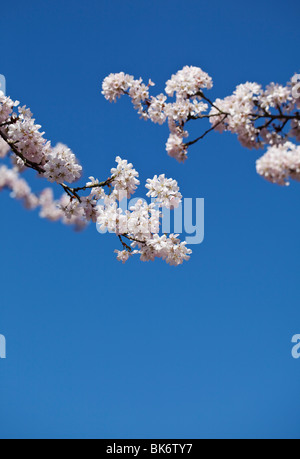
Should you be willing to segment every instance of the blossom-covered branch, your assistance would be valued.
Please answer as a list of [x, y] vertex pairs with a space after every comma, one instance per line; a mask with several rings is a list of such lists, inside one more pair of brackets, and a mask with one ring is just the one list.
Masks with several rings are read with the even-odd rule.
[[[200, 68], [186, 65], [166, 82], [165, 92], [155, 96], [150, 96], [150, 87], [155, 85], [151, 80], [146, 86], [141, 79], [137, 79], [122, 72], [110, 75], [104, 79], [102, 86], [102, 94], [111, 102], [125, 94], [130, 97], [135, 108], [143, 119], [159, 124], [168, 123], [170, 133], [166, 146], [167, 153], [182, 163], [187, 159], [188, 148], [204, 138], [212, 131], [229, 131], [237, 135], [240, 142], [243, 146], [251, 149], [268, 148], [266, 155], [257, 162], [257, 171], [269, 181], [280, 184], [289, 184], [289, 177], [300, 181], [300, 147], [294, 145], [292, 148], [290, 140], [300, 141], [300, 85], [297, 77], [293, 77], [285, 86], [278, 84], [272, 83], [264, 89], [257, 83], [247, 83], [239, 85], [231, 95], [223, 99], [211, 100], [204, 91], [211, 89], [213, 85], [212, 78]], [[195, 139], [189, 141], [185, 141], [189, 134], [185, 126], [191, 121], [207, 119], [212, 126]]]
[[[27, 209], [40, 209], [40, 216], [51, 221], [60, 221], [69, 225], [73, 225], [78, 229], [82, 229], [91, 221], [98, 224], [99, 229], [115, 233], [121, 244], [121, 250], [116, 250], [118, 259], [124, 262], [137, 253], [143, 261], [147, 261], [161, 258], [171, 265], [178, 265], [189, 258], [191, 250], [187, 248], [185, 242], [181, 242], [177, 235], [172, 234], [168, 236], [159, 234], [162, 215], [161, 207], [174, 208], [183, 200], [177, 182], [162, 175], [147, 180], [148, 197], [152, 197], [152, 203], [148, 204], [143, 200], [138, 200], [136, 204], [124, 212], [120, 205], [124, 197], [128, 198], [134, 193], [140, 183], [138, 179], [139, 174], [127, 160], [116, 157], [117, 166], [111, 169], [111, 175], [103, 182], [90, 176], [90, 181], [84, 185], [75, 187], [72, 184], [79, 180], [82, 174], [82, 167], [73, 152], [63, 144], [59, 144], [54, 147], [45, 138], [40, 125], [36, 124], [29, 109], [25, 107], [19, 107], [19, 103], [0, 93], [0, 159], [4, 162], [0, 169], [0, 191], [7, 189], [11, 191], [11, 197], [21, 200]], [[54, 199], [53, 188], [47, 188], [38, 194], [34, 193], [22, 174], [26, 169], [32, 169], [49, 182], [58, 184], [65, 191], [59, 200]], [[8, 157], [11, 161], [10, 167], [7, 163]]]

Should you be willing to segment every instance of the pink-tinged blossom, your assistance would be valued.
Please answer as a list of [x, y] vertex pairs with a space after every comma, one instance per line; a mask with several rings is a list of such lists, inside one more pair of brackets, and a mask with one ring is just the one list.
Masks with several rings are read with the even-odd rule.
[[[122, 242], [126, 249], [116, 251], [118, 260], [124, 262], [134, 255], [140, 255], [142, 262], [160, 258], [172, 265], [177, 265], [188, 259], [191, 252], [177, 237], [159, 236], [162, 214], [155, 203], [148, 204], [143, 200], [139, 200], [125, 212], [119, 206], [119, 201], [125, 195], [129, 196], [134, 192], [139, 182], [137, 178], [138, 174], [130, 163], [118, 157], [116, 157], [117, 167], [111, 170], [111, 177], [108, 182], [113, 189], [110, 194], [106, 195], [99, 181], [92, 176], [84, 189], [89, 190], [89, 194], [78, 199], [64, 194], [58, 199], [54, 199], [53, 189], [47, 188], [39, 194], [34, 194], [26, 181], [20, 175], [16, 166], [10, 169], [6, 166], [0, 167], [0, 191], [8, 188], [11, 192], [11, 197], [22, 201], [28, 209], [40, 208], [40, 217], [53, 221], [60, 221], [65, 224], [74, 226], [78, 230], [84, 228], [89, 221], [97, 222], [102, 229], [107, 229], [120, 237], [126, 238], [127, 243]], [[148, 195], [156, 198], [159, 203], [169, 208], [177, 206], [181, 200], [181, 195], [176, 181], [162, 175], [147, 181]], [[65, 147], [61, 144], [56, 147], [56, 157], [66, 151]], [[102, 200], [104, 204], [98, 204], [97, 198]], [[51, 161], [47, 158], [46, 166]], [[68, 151], [67, 156], [71, 156]], [[56, 167], [57, 171], [61, 167]], [[53, 176], [48, 177], [53, 180]]]
[[165, 102], [166, 102], [167, 98], [164, 94], [159, 94], [158, 96], [154, 97], [152, 95], [148, 111], [148, 115], [152, 122], [162, 125], [165, 122], [167, 118], [167, 114], [165, 113], [165, 109], [167, 105]]
[[80, 178], [82, 172], [82, 168], [79, 164], [77, 159], [74, 154], [66, 145], [59, 143], [55, 147], [51, 149], [47, 155], [45, 160], [46, 162], [44, 166], [44, 175], [50, 182], [65, 183], [63, 182], [72, 183]]
[[175, 75], [172, 75], [171, 79], [166, 82], [166, 88], [165, 90], [168, 96], [173, 96], [175, 92], [179, 97], [186, 98], [196, 95], [199, 91], [205, 88], [211, 89], [213, 84], [210, 76], [200, 68], [192, 66], [185, 66], [182, 70], [178, 71]]
[[[157, 208], [157, 204], [153, 203], [149, 204], [140, 199], [129, 210], [123, 211], [118, 205], [117, 200], [113, 201], [109, 201], [99, 204], [97, 208], [98, 216], [97, 223], [102, 231], [108, 231], [116, 234], [121, 237], [125, 235], [127, 248], [121, 251], [117, 250], [117, 259], [123, 262], [127, 261], [133, 254], [139, 254], [142, 261], [152, 261], [156, 258], [160, 258], [172, 265], [179, 265], [190, 258], [191, 250], [186, 247], [186, 243], [179, 240], [178, 235], [162, 236], [159, 235], [162, 213]], [[152, 196], [158, 202], [168, 208], [175, 207], [181, 202], [182, 196], [179, 191], [178, 185], [176, 181], [162, 175], [159, 177], [155, 176], [152, 180], [147, 180], [146, 188], [150, 189], [147, 196]]]
[[[213, 127], [220, 132], [229, 131], [237, 135], [240, 142], [244, 147], [252, 149], [257, 149], [266, 145], [279, 145], [286, 142], [286, 134], [283, 130], [289, 119], [287, 118], [296, 107], [296, 102], [293, 98], [291, 85], [284, 86], [279, 84], [271, 83], [263, 90], [261, 86], [256, 83], [247, 83], [237, 86], [233, 94], [223, 99], [216, 99], [210, 113], [210, 121]], [[291, 120], [291, 129], [289, 135], [297, 138], [298, 134], [297, 129], [297, 119]]]
[[[192, 118], [197, 118], [207, 111], [208, 106], [202, 99], [201, 91], [205, 88], [210, 89], [212, 86], [212, 78], [200, 68], [186, 66], [170, 79], [166, 84], [166, 94], [160, 94], [156, 96], [150, 96], [149, 91], [150, 87], [154, 85], [150, 79], [146, 86], [141, 79], [134, 79], [132, 75], [127, 75], [122, 72], [117, 74], [111, 74], [104, 79], [102, 86], [102, 93], [106, 99], [112, 102], [122, 95], [128, 94], [132, 101], [135, 108], [144, 120], [150, 119], [153, 122], [161, 125], [168, 121], [171, 134], [166, 146], [168, 154], [182, 163], [187, 158], [186, 148], [182, 139], [188, 135], [182, 128], [185, 122]], [[176, 101], [168, 102], [168, 96], [172, 97], [176, 92]]]
[[[18, 104], [0, 93], [0, 114], [2, 121], [0, 128], [0, 158], [5, 158], [10, 149], [12, 168], [3, 165], [0, 169], [0, 191], [7, 189], [11, 191], [11, 197], [20, 200], [29, 210], [39, 208], [40, 217], [53, 221], [60, 221], [67, 225], [73, 225], [77, 230], [82, 229], [90, 222], [97, 223], [102, 230], [106, 229], [114, 233], [119, 237], [123, 250], [117, 250], [117, 259], [124, 262], [134, 255], [139, 254], [142, 260], [151, 260], [156, 257], [161, 258], [173, 265], [177, 265], [188, 259], [191, 252], [181, 241], [172, 235], [168, 238], [163, 235], [159, 248], [157, 243], [153, 246], [153, 241], [158, 241], [162, 215], [156, 204], [139, 200], [125, 212], [118, 206], [125, 196], [129, 198], [136, 190], [140, 183], [138, 179], [139, 175], [132, 164], [118, 156], [116, 160], [117, 166], [111, 169], [111, 176], [102, 182], [91, 176], [85, 186], [73, 188], [68, 185], [79, 179], [82, 173], [82, 168], [74, 154], [68, 147], [60, 143], [53, 148], [41, 130], [41, 126], [35, 123], [30, 110], [24, 106], [19, 108], [16, 114], [13, 110]], [[150, 79], [147, 87], [143, 82], [121, 73], [117, 75], [110, 75], [103, 84], [103, 91], [108, 100], [114, 100], [123, 93], [128, 91], [137, 110], [142, 114], [148, 115], [144, 108], [148, 107], [149, 89], [153, 84]], [[177, 206], [182, 198], [176, 181], [162, 175], [146, 182], [149, 194], [163, 205], [169, 208]], [[53, 183], [61, 185], [65, 192], [59, 199], [54, 198], [53, 189], [47, 188], [38, 194], [33, 193], [28, 183], [20, 174], [29, 168], [34, 170], [42, 177]], [[165, 97], [158, 97], [152, 107], [152, 117], [167, 117], [163, 114]], [[178, 126], [173, 126], [173, 132], [178, 132], [183, 137], [186, 133]], [[104, 192], [107, 186], [108, 193]], [[156, 109], [158, 114], [154, 115]]]
[[186, 243], [182, 242], [178, 239], [178, 235], [171, 234], [169, 237], [165, 235], [161, 236], [156, 234], [153, 238], [148, 240], [146, 244], [142, 246], [142, 245], [138, 243], [134, 243], [133, 246], [138, 246], [140, 250], [141, 258], [142, 261], [152, 261], [156, 258], [160, 258], [166, 261], [169, 265], [177, 266], [181, 264], [185, 261], [189, 260], [192, 251], [186, 247]]
[[111, 173], [113, 178], [112, 185], [116, 191], [122, 191], [126, 190], [128, 198], [136, 191], [137, 187], [140, 183], [137, 177], [139, 177], [139, 173], [133, 168], [133, 165], [126, 160], [122, 160], [120, 157], [116, 157], [117, 167], [111, 169]]
[[187, 148], [184, 142], [183, 141], [183, 137], [179, 135], [171, 133], [166, 144], [166, 149], [169, 156], [174, 158], [179, 162], [184, 162], [187, 158]]
[[291, 126], [290, 135], [291, 137], [295, 137], [296, 141], [300, 142], [300, 120], [292, 120], [291, 122]]
[[7, 98], [1, 90], [0, 93], [0, 124], [2, 124], [6, 122], [11, 115], [13, 111], [14, 107], [16, 107], [19, 103], [18, 101], [14, 102], [13, 100], [8, 97]]
[[45, 132], [40, 132], [41, 126], [35, 123], [35, 121], [32, 117], [32, 113], [25, 107], [20, 107], [18, 117], [15, 117], [14, 122], [13, 122], [7, 126], [7, 135], [10, 142], [14, 144], [18, 150], [26, 159], [35, 163], [40, 164], [45, 158], [51, 149], [50, 143], [44, 137]]
[[295, 145], [290, 142], [286, 142], [285, 144], [277, 146], [269, 147], [266, 153], [261, 158], [257, 160], [256, 166], [258, 174], [260, 175], [270, 182], [280, 185], [290, 185], [289, 179], [300, 181], [300, 146]]
[[[168, 155], [183, 163], [187, 158], [188, 148], [202, 139], [213, 130], [221, 132], [227, 131], [236, 134], [241, 145], [250, 149], [257, 149], [262, 148], [266, 145], [278, 148], [292, 138], [300, 142], [300, 82], [297, 74], [286, 85], [271, 83], [264, 88], [256, 82], [248, 82], [238, 85], [232, 94], [222, 99], [218, 97], [213, 103], [203, 91], [212, 88], [212, 78], [199, 67], [186, 66], [175, 74], [166, 82], [165, 93], [157, 96], [148, 95], [151, 84], [146, 86], [142, 83], [142, 79], [136, 80], [131, 76], [123, 74], [108, 77], [112, 92], [115, 80], [127, 81], [128, 91], [121, 92], [130, 96], [141, 117], [160, 125], [167, 121], [170, 132], [166, 145]], [[190, 135], [185, 128], [189, 121], [207, 118], [212, 126], [195, 139], [188, 142], [184, 139]], [[175, 97], [172, 101], [167, 97]], [[110, 99], [105, 93], [106, 98]]]
[[123, 72], [113, 74], [112, 72], [109, 76], [104, 79], [102, 86], [102, 93], [107, 100], [116, 102], [117, 98], [121, 97], [130, 87], [134, 79], [132, 76], [128, 75]]
[[1, 138], [0, 139], [0, 158], [5, 158], [10, 150], [10, 148], [8, 144]]
[[176, 180], [166, 178], [164, 173], [159, 176], [155, 175], [153, 179], [147, 179], [146, 188], [150, 189], [146, 196], [153, 198], [156, 198], [156, 202], [160, 204], [163, 207], [169, 208], [178, 207], [182, 200], [182, 196], [179, 190], [178, 184]]
[[124, 263], [132, 256], [138, 253], [138, 251], [134, 251], [130, 252], [128, 250], [124, 250], [120, 251], [121, 250], [115, 250], [115, 252], [117, 255], [117, 260], [122, 262], [123, 263]]
[[268, 110], [275, 107], [281, 106], [283, 104], [287, 104], [292, 101], [291, 88], [287, 86], [279, 85], [281, 84], [270, 83], [262, 93], [259, 99], [259, 106]]
[[24, 205], [27, 209], [35, 209], [39, 205], [39, 201], [37, 197], [31, 192], [31, 189], [26, 180], [20, 177], [18, 173], [15, 169], [10, 169], [6, 166], [0, 166], [0, 191], [6, 188], [11, 191], [10, 196], [15, 199], [22, 201]]

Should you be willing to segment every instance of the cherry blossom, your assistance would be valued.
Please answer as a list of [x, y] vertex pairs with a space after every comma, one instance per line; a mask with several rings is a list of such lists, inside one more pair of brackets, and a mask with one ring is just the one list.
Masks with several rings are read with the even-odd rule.
[[[211, 89], [213, 85], [211, 77], [199, 67], [186, 66], [170, 78], [166, 83], [165, 92], [156, 96], [148, 95], [151, 84], [145, 87], [141, 78], [136, 79], [131, 75], [120, 73], [105, 78], [102, 87], [102, 92], [107, 100], [115, 100], [122, 95], [128, 95], [132, 100], [135, 107], [142, 118], [161, 125], [167, 122], [170, 132], [166, 145], [167, 154], [182, 163], [188, 158], [188, 149], [211, 132], [216, 131], [222, 132], [227, 131], [236, 134], [241, 145], [250, 149], [258, 149], [275, 146], [285, 145], [288, 140], [300, 141], [300, 96], [298, 75], [293, 76], [291, 80], [285, 85], [271, 82], [265, 89], [259, 84], [254, 82], [248, 82], [238, 85], [231, 95], [212, 101], [203, 91]], [[198, 137], [190, 141], [184, 140], [190, 135], [185, 126], [192, 120], [209, 120], [211, 127]]]
[[262, 176], [267, 180], [278, 185], [290, 185], [289, 179], [300, 181], [300, 146], [297, 146], [290, 142], [287, 142], [281, 145], [276, 145], [268, 148], [267, 152], [257, 161], [256, 166], [258, 174]]
[[137, 187], [140, 183], [137, 178], [139, 175], [137, 171], [133, 167], [133, 165], [126, 160], [122, 160], [119, 156], [116, 159], [117, 164], [118, 164], [116, 168], [111, 168], [111, 173], [113, 178], [112, 185], [116, 191], [126, 191], [128, 198], [136, 191]]
[[0, 158], [5, 158], [10, 150], [10, 148], [8, 144], [1, 138], [0, 139]]
[[165, 90], [167, 95], [172, 97], [175, 92], [180, 98], [186, 99], [197, 94], [200, 90], [204, 88], [211, 89], [213, 84], [210, 76], [200, 68], [192, 66], [185, 66], [182, 70], [178, 71], [175, 75], [172, 75], [171, 79], [166, 82], [166, 88]]
[[[97, 223], [100, 229], [110, 231], [118, 237], [122, 250], [116, 250], [118, 260], [125, 262], [134, 255], [140, 255], [142, 262], [160, 258], [172, 265], [178, 265], [189, 259], [191, 250], [175, 236], [159, 236], [162, 214], [156, 202], [148, 203], [140, 199], [125, 212], [120, 205], [123, 198], [130, 198], [136, 191], [140, 183], [138, 179], [139, 175], [130, 162], [118, 156], [116, 158], [116, 166], [111, 169], [109, 177], [103, 181], [91, 176], [85, 185], [77, 187], [70, 186], [81, 178], [82, 168], [74, 153], [65, 145], [60, 143], [53, 147], [45, 137], [40, 125], [36, 123], [30, 110], [24, 106], [14, 111], [19, 104], [0, 93], [0, 158], [7, 161], [8, 155], [11, 162], [11, 168], [4, 164], [0, 167], [0, 190], [9, 189], [11, 197], [21, 201], [28, 210], [39, 209], [40, 217], [53, 221], [60, 221], [65, 224], [74, 226], [76, 230], [81, 230], [90, 222]], [[177, 182], [162, 175], [147, 180], [146, 187], [149, 191], [147, 196], [152, 196], [161, 205], [171, 209], [180, 204], [182, 197]], [[148, 89], [152, 83], [145, 87], [140, 80], [137, 84], [123, 74], [111, 76], [109, 80], [112, 87], [107, 97], [113, 100], [124, 91], [129, 91], [138, 110], [142, 107], [142, 102], [149, 96]], [[54, 183], [62, 188], [64, 192], [60, 198], [56, 199], [52, 188], [46, 188], [39, 193], [33, 193], [28, 183], [21, 175], [26, 169], [32, 169], [49, 182]]]
[[182, 196], [179, 191], [178, 182], [172, 179], [167, 179], [164, 173], [158, 177], [157, 175], [152, 179], [147, 179], [147, 183], [145, 187], [149, 189], [147, 196], [157, 199], [155, 200], [163, 207], [170, 208], [178, 206], [182, 200]]
[[72, 183], [79, 179], [81, 175], [82, 169], [77, 160], [75, 156], [69, 148], [60, 143], [50, 150], [46, 157], [46, 163], [44, 167], [44, 176], [51, 182], [63, 183], [64, 182]]

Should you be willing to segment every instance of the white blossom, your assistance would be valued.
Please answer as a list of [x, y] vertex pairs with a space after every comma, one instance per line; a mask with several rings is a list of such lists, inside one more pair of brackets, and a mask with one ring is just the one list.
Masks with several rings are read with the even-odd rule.
[[32, 117], [32, 113], [25, 107], [21, 107], [19, 110], [19, 116], [12, 123], [7, 126], [7, 134], [10, 142], [14, 143], [19, 152], [27, 159], [35, 163], [40, 164], [50, 151], [51, 150], [50, 143], [44, 137], [44, 132], [40, 132], [41, 126], [35, 123], [35, 121]]
[[116, 191], [126, 191], [128, 197], [134, 193], [140, 183], [138, 179], [139, 175], [137, 171], [133, 167], [133, 165], [126, 160], [122, 160], [119, 156], [116, 159], [117, 167], [111, 169], [111, 173], [113, 178], [112, 185]]
[[155, 97], [151, 96], [151, 102], [148, 111], [148, 115], [152, 122], [157, 123], [161, 125], [162, 124], [166, 121], [167, 117], [166, 113], [165, 112], [165, 108], [168, 104], [165, 104], [167, 97], [163, 94], [159, 94], [159, 95]]
[[46, 163], [44, 167], [44, 175], [50, 182], [65, 183], [63, 182], [72, 183], [80, 178], [82, 172], [82, 168], [79, 164], [75, 156], [72, 152], [66, 145], [59, 143], [47, 154], [46, 159]]
[[16, 107], [19, 103], [18, 101], [14, 102], [13, 100], [8, 97], [7, 98], [4, 94], [0, 89], [0, 124], [2, 124], [6, 122], [9, 118], [13, 111], [14, 107]]
[[147, 179], [146, 188], [150, 189], [147, 195], [148, 197], [155, 198], [158, 203], [163, 207], [169, 208], [178, 207], [182, 200], [182, 196], [179, 190], [178, 184], [176, 180], [166, 178], [164, 173], [159, 176], [155, 175], [153, 179]]
[[256, 166], [258, 174], [262, 176], [267, 180], [278, 185], [289, 185], [289, 180], [292, 179], [300, 182], [300, 146], [295, 145], [290, 142], [287, 142], [282, 145], [269, 147], [264, 156], [257, 160]]
[[6, 157], [6, 156], [10, 150], [10, 148], [8, 144], [1, 138], [0, 139], [0, 158], [2, 158], [2, 159]]
[[166, 88], [165, 90], [168, 95], [172, 97], [175, 92], [181, 97], [186, 98], [194, 95], [204, 88], [208, 89], [212, 88], [212, 80], [210, 76], [200, 68], [192, 66], [185, 66], [182, 70], [178, 71], [175, 75], [172, 75], [171, 79], [166, 82]]
[[[199, 67], [186, 66], [175, 74], [166, 82], [165, 93], [155, 96], [149, 95], [150, 84], [144, 86], [142, 79], [136, 80], [131, 75], [119, 74], [108, 76], [112, 90], [115, 81], [122, 82], [126, 81], [127, 91], [123, 90], [121, 94], [128, 94], [142, 118], [161, 125], [167, 120], [170, 132], [166, 145], [168, 155], [183, 163], [187, 158], [188, 147], [199, 141], [213, 129], [220, 132], [229, 131], [236, 134], [241, 145], [250, 149], [258, 149], [264, 147], [264, 145], [277, 146], [284, 144], [290, 137], [300, 141], [300, 122], [299, 117], [300, 99], [299, 80], [296, 74], [286, 85], [271, 83], [264, 89], [257, 82], [248, 82], [238, 85], [232, 94], [222, 99], [218, 98], [213, 102], [207, 98], [203, 91], [212, 88], [212, 78]], [[184, 126], [192, 119], [201, 119], [208, 118], [213, 128], [204, 132], [193, 141], [185, 142], [185, 138], [189, 135]], [[167, 98], [175, 96], [175, 101]]]
[[123, 72], [113, 74], [112, 73], [104, 79], [102, 86], [102, 93], [107, 100], [116, 102], [117, 98], [124, 94], [128, 90], [132, 83], [134, 79], [132, 76], [128, 75]]
[[[119, 207], [125, 196], [129, 198], [136, 190], [140, 183], [138, 179], [139, 175], [132, 164], [118, 156], [116, 160], [117, 166], [111, 169], [111, 175], [107, 180], [102, 182], [91, 176], [84, 186], [72, 188], [68, 185], [79, 179], [82, 173], [82, 168], [74, 154], [66, 145], [60, 143], [53, 147], [45, 138], [40, 125], [36, 124], [30, 109], [25, 106], [19, 108], [16, 114], [13, 109], [19, 104], [1, 94], [0, 96], [0, 115], [4, 121], [0, 127], [0, 158], [4, 159], [11, 148], [11, 158], [12, 168], [0, 165], [0, 191], [8, 189], [12, 198], [19, 199], [29, 210], [39, 208], [40, 217], [54, 222], [59, 221], [67, 225], [72, 225], [78, 230], [82, 229], [90, 222], [98, 223], [100, 229], [110, 231], [118, 236], [123, 250], [116, 250], [118, 260], [125, 262], [132, 256], [139, 254], [142, 260], [161, 258], [173, 265], [177, 265], [188, 259], [191, 252], [178, 238], [172, 235], [168, 238], [159, 234], [162, 215], [156, 203], [149, 204], [140, 198], [127, 211]], [[149, 100], [149, 89], [153, 84], [150, 79], [147, 86], [141, 81], [122, 73], [115, 75], [110, 75], [103, 84], [103, 92], [110, 101], [128, 91], [137, 110], [148, 118], [148, 108], [153, 120], [156, 118], [159, 123], [166, 119], [165, 108], [165, 95], [152, 100], [152, 109]], [[153, 197], [161, 205], [171, 208], [176, 207], [182, 198], [176, 181], [163, 175], [147, 181], [148, 195]], [[20, 174], [29, 168], [34, 169], [42, 177], [53, 183], [61, 185], [65, 192], [60, 198], [56, 199], [52, 188], [47, 188], [36, 194], [32, 192], [28, 183]], [[175, 123], [171, 130], [183, 138], [187, 134]], [[169, 120], [170, 125], [176, 121]]]
[[183, 141], [183, 137], [179, 135], [171, 133], [166, 144], [166, 148], [168, 155], [174, 158], [179, 162], [184, 162], [187, 158], [187, 150], [185, 145]]

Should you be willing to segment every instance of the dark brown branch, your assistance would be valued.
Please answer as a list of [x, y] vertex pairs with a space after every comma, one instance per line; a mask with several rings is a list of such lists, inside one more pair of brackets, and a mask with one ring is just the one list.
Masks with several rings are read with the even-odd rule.
[[194, 144], [200, 140], [201, 140], [207, 135], [214, 130], [225, 121], [225, 120], [228, 116], [227, 113], [223, 118], [223, 119], [219, 121], [216, 125], [213, 126], [209, 129], [202, 135], [194, 140], [184, 144], [187, 148], [188, 147]]
[[30, 168], [35, 170], [40, 174], [44, 173], [44, 170], [41, 165], [40, 165], [29, 160], [25, 158], [23, 154], [19, 152], [15, 143], [9, 141], [7, 134], [5, 134], [0, 128], [0, 135], [3, 140], [8, 144], [11, 149], [15, 154], [18, 157], [23, 161], [26, 167]]
[[129, 252], [131, 253], [132, 252], [132, 248], [127, 244], [123, 241], [122, 236], [126, 237], [126, 235], [119, 235], [118, 237], [123, 247], [123, 249], [124, 249]]

